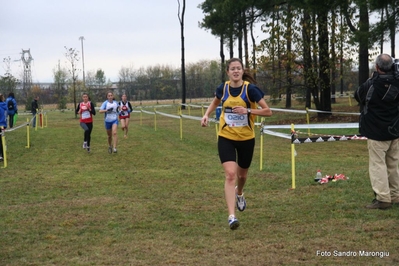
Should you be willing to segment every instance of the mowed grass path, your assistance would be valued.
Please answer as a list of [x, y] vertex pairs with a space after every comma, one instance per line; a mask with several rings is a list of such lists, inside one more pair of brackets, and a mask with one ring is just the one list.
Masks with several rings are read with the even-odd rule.
[[[227, 222], [227, 212], [224, 199], [224, 173], [218, 160], [215, 127], [200, 128], [199, 121], [183, 119], [183, 140], [180, 139], [179, 120], [167, 117], [157, 116], [157, 127], [155, 131], [153, 115], [143, 114], [141, 126], [139, 114], [133, 113], [128, 140], [123, 138], [120, 129], [118, 153], [110, 155], [107, 151], [106, 135], [101, 114], [95, 117], [90, 155], [82, 148], [83, 132], [72, 112], [48, 112], [48, 127], [31, 132], [31, 149], [26, 149], [26, 131], [20, 129], [7, 134], [9, 167], [0, 169], [0, 265], [266, 265], [393, 265], [399, 263], [399, 207], [385, 211], [367, 210], [363, 207], [372, 200], [373, 195], [368, 177], [368, 161], [366, 141], [352, 141], [317, 144], [301, 144], [296, 146], [296, 190], [291, 190], [291, 149], [289, 140], [264, 135], [263, 171], [259, 169], [260, 135], [257, 130], [256, 150], [245, 190], [248, 206], [244, 213], [236, 213], [242, 225], [235, 231], [229, 230]], [[343, 173], [351, 178], [347, 181], [341, 181], [320, 185], [312, 181], [318, 167], [325, 174]], [[279, 121], [277, 112], [268, 122]], [[192, 110], [192, 115], [200, 116], [200, 110]], [[175, 109], [158, 110], [175, 114]], [[384, 253], [361, 253], [363, 251]]]

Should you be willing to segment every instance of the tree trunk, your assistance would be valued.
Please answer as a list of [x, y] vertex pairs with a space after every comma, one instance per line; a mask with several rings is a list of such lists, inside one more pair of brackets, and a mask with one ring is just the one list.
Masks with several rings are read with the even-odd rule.
[[317, 113], [321, 116], [331, 115], [331, 102], [330, 79], [329, 52], [328, 26], [328, 10], [323, 10], [318, 12], [317, 23], [318, 21], [318, 33], [319, 55], [319, 71], [320, 93], [320, 99], [321, 105], [319, 110], [330, 112], [328, 113]]
[[291, 26], [292, 22], [292, 16], [291, 5], [287, 3], [287, 30], [286, 34], [287, 48], [287, 59], [286, 74], [287, 78], [286, 97], [286, 102], [285, 107], [287, 108], [291, 108], [292, 104], [292, 99], [291, 101], [292, 95], [292, 71], [291, 67], [292, 57], [292, 30]]
[[331, 103], [336, 103], [336, 82], [337, 74], [336, 63], [337, 59], [336, 52], [336, 15], [335, 10], [332, 10], [332, 14], [331, 19], [332, 20], [331, 27], [331, 61], [330, 65], [331, 69], [331, 87], [330, 85], [331, 91]]
[[369, 49], [368, 39], [369, 27], [369, 15], [366, 1], [359, 4], [359, 11], [360, 15], [359, 20], [359, 30], [361, 34], [359, 34], [359, 80], [358, 82], [359, 86], [365, 82], [369, 77]]
[[225, 80], [225, 76], [226, 74], [224, 66], [225, 66], [225, 62], [224, 47], [224, 41], [223, 34], [220, 38], [220, 50], [221, 66], [221, 82], [223, 83]]
[[[184, 18], [185, 12], [186, 2], [187, 1], [183, 0], [183, 8], [182, 6], [181, 16], [179, 15], [180, 24], [181, 32], [181, 66], [182, 86], [182, 104], [181, 108], [185, 110], [186, 96], [186, 83], [185, 64], [185, 50], [184, 31]], [[179, 10], [180, 12], [180, 7]]]
[[311, 96], [314, 95], [315, 106], [319, 106], [318, 93], [318, 89], [316, 85], [313, 67], [312, 64], [312, 59], [311, 48], [312, 44], [311, 31], [314, 27], [310, 25], [311, 17], [308, 11], [305, 10], [303, 15], [302, 26], [303, 51], [303, 61], [304, 81], [304, 85], [306, 89], [306, 97], [305, 108], [311, 108]]

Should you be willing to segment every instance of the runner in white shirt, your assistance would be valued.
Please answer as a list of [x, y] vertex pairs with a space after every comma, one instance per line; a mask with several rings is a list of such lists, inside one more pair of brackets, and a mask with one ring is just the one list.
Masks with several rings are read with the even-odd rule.
[[120, 111], [119, 115], [119, 119], [121, 123], [122, 131], [124, 131], [124, 138], [127, 138], [128, 130], [130, 115], [133, 109], [131, 104], [127, 99], [127, 98], [126, 94], [123, 94], [119, 103], [119, 107]]
[[117, 144], [118, 138], [117, 138], [118, 116], [119, 109], [118, 105], [118, 102], [114, 100], [114, 97], [113, 92], [108, 92], [107, 95], [107, 101], [103, 102], [100, 108], [99, 112], [105, 114], [104, 119], [105, 123], [105, 127], [108, 137], [108, 151], [111, 155], [112, 152], [116, 153], [117, 151]]

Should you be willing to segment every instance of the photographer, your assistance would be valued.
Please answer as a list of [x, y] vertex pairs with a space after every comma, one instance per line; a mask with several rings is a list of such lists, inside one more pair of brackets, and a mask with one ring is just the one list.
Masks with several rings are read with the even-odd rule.
[[393, 203], [399, 203], [399, 172], [398, 168], [399, 160], [399, 127], [397, 130], [395, 121], [399, 119], [399, 80], [395, 78], [396, 70], [396, 65], [390, 55], [386, 54], [380, 54], [376, 59], [375, 65], [376, 69], [371, 78], [361, 85], [355, 93], [355, 99], [359, 102], [361, 114], [359, 124], [359, 129], [360, 133], [368, 138], [367, 142], [369, 154], [369, 173], [371, 185], [374, 191], [375, 197], [371, 204], [365, 207], [369, 209], [387, 209], [391, 207]]

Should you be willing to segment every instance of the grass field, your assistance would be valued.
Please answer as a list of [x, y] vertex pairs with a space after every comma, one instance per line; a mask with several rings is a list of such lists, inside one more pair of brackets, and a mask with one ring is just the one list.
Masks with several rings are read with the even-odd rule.
[[[95, 117], [90, 155], [82, 148], [83, 132], [72, 112], [48, 111], [48, 127], [31, 132], [31, 148], [26, 148], [26, 129], [7, 133], [8, 167], [0, 170], [0, 265], [246, 265], [399, 265], [399, 207], [384, 211], [363, 208], [374, 199], [368, 176], [368, 157], [366, 141], [348, 141], [296, 145], [296, 189], [291, 191], [291, 146], [289, 140], [265, 135], [263, 149], [263, 169], [260, 170], [260, 135], [257, 131], [256, 149], [245, 190], [247, 205], [245, 212], [236, 213], [242, 226], [236, 231], [229, 230], [227, 220], [228, 214], [224, 199], [224, 174], [218, 158], [214, 125], [203, 129], [197, 120], [183, 119], [183, 139], [180, 139], [179, 120], [158, 115], [156, 129], [153, 115], [133, 113], [128, 140], [123, 138], [120, 129], [118, 153], [110, 155], [107, 151], [106, 135], [101, 114]], [[324, 174], [343, 173], [351, 179], [321, 185], [313, 181], [314, 176], [319, 167]], [[274, 116], [265, 120], [269, 124], [303, 121], [303, 115], [274, 112]], [[348, 107], [343, 103], [332, 106], [335, 111], [358, 111], [357, 107]], [[355, 134], [357, 129], [350, 131], [335, 130], [329, 134]], [[156, 110], [176, 114], [176, 109], [163, 107]], [[201, 111], [193, 108], [191, 115], [201, 116]]]

